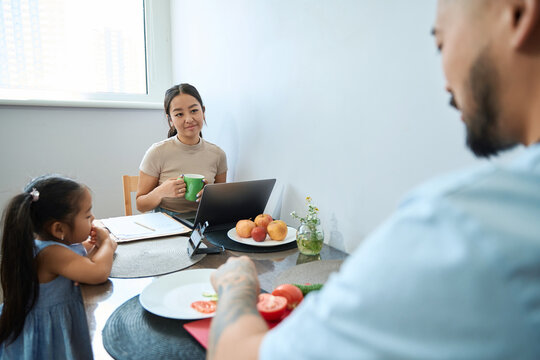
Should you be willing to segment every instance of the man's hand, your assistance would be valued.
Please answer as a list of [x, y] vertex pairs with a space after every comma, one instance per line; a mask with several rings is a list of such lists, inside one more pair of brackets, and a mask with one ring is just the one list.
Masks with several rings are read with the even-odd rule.
[[256, 268], [252, 261], [246, 255], [238, 258], [229, 258], [211, 277], [211, 282], [219, 297], [219, 301], [216, 314], [211, 325], [208, 350], [208, 359], [253, 358], [257, 356], [259, 347], [263, 337], [268, 330], [267, 324], [262, 318], [256, 308], [257, 299], [260, 289]]
[[211, 281], [213, 286], [220, 298], [224, 295], [234, 295], [234, 292], [241, 291], [246, 295], [250, 294], [254, 299], [260, 291], [257, 273], [253, 262], [246, 256], [239, 257], [229, 258], [227, 262], [218, 268], [216, 272], [212, 274]]

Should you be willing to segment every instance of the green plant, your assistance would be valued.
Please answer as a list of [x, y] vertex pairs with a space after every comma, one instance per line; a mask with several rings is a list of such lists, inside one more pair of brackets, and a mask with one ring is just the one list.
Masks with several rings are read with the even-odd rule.
[[319, 254], [323, 246], [324, 234], [318, 216], [319, 209], [311, 203], [312, 201], [311, 197], [306, 197], [307, 213], [305, 217], [301, 217], [294, 211], [290, 214], [294, 218], [300, 220], [301, 224], [297, 232], [297, 242], [299, 250], [302, 254], [311, 255]]
[[307, 198], [306, 196], [307, 213], [305, 217], [301, 217], [294, 211], [290, 214], [293, 218], [297, 219], [303, 224], [310, 226], [310, 228], [315, 229], [316, 225], [319, 223], [318, 214], [319, 210], [316, 206], [312, 205], [312, 198], [308, 196]]

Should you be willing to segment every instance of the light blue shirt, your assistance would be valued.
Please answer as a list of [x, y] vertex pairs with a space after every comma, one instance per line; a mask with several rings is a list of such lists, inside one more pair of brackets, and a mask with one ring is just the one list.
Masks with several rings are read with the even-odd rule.
[[337, 274], [333, 274], [320, 292], [308, 295], [300, 307], [264, 338], [260, 351], [261, 359], [540, 359], [540, 144], [528, 148], [513, 164], [505, 166], [491, 166], [431, 182], [411, 193], [400, 206], [395, 214], [371, 235], [347, 260]]

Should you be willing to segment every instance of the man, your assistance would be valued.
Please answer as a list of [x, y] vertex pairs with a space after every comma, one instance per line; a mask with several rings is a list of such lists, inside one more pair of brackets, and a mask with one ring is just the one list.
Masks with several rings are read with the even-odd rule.
[[231, 259], [217, 271], [212, 280], [220, 298], [218, 310], [212, 324], [208, 356], [212, 359], [228, 358], [297, 359], [375, 358], [392, 359], [540, 359], [540, 144], [540, 54], [540, 0], [439, 0], [434, 35], [439, 48], [452, 105], [459, 109], [467, 130], [467, 144], [476, 155], [488, 157], [521, 143], [527, 147], [522, 156], [509, 166], [502, 167], [492, 166], [431, 182], [410, 194], [394, 215], [367, 239], [346, 261], [337, 275], [332, 276], [319, 293], [310, 296], [278, 327], [269, 332], [255, 307], [259, 286], [254, 265], [246, 258]]

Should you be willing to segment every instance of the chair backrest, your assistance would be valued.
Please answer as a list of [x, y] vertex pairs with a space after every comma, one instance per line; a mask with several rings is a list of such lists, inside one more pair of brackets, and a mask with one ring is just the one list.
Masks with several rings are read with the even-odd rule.
[[122, 179], [123, 179], [124, 204], [125, 208], [125, 216], [132, 215], [132, 208], [131, 193], [137, 191], [139, 177], [135, 176], [123, 175]]

